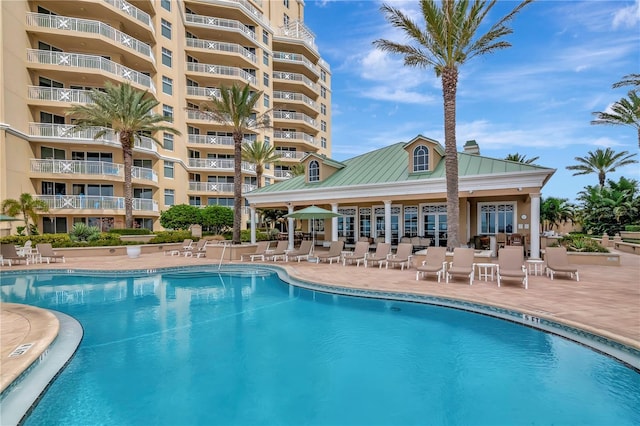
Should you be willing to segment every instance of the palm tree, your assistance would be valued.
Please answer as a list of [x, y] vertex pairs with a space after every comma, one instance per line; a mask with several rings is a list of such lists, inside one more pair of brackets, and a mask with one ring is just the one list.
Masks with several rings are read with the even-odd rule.
[[29, 218], [35, 224], [37, 224], [38, 216], [39, 211], [45, 212], [49, 211], [47, 203], [42, 200], [34, 199], [30, 193], [22, 193], [18, 200], [12, 199], [7, 199], [2, 202], [2, 213], [14, 217], [19, 214], [22, 215], [26, 230], [27, 235], [31, 235], [31, 228], [29, 225]]
[[518, 153], [514, 153], [516, 154], [508, 154], [505, 158], [505, 160], [522, 163], [525, 164], [532, 164], [537, 160], [540, 158], [538, 156], [531, 158], [527, 158], [526, 155], [521, 155]]
[[81, 105], [75, 105], [66, 113], [76, 118], [74, 132], [93, 127], [99, 128], [93, 139], [97, 139], [111, 132], [117, 135], [122, 149], [124, 168], [125, 228], [133, 228], [133, 197], [132, 178], [133, 150], [135, 139], [139, 139], [143, 136], [148, 137], [160, 146], [161, 142], [153, 134], [159, 131], [180, 135], [179, 131], [170, 126], [158, 124], [167, 120], [163, 115], [153, 113], [153, 109], [160, 103], [152, 97], [147, 96], [148, 92], [134, 89], [129, 83], [117, 85], [106, 82], [104, 92], [96, 89], [92, 90], [89, 96], [93, 103]]
[[622, 77], [622, 80], [612, 85], [613, 89], [631, 85], [632, 86], [640, 87], [640, 74], [629, 74]]
[[575, 170], [574, 176], [594, 173], [598, 175], [600, 187], [604, 187], [607, 173], [614, 172], [616, 168], [632, 164], [639, 162], [633, 158], [637, 154], [630, 154], [626, 151], [619, 152], [617, 153], [610, 148], [598, 149], [595, 152], [589, 151], [587, 157], [577, 157], [573, 158], [580, 164], [565, 167], [569, 170]]
[[525, 6], [533, 0], [525, 0], [509, 13], [490, 27], [486, 33], [479, 35], [480, 28], [497, 1], [467, 0], [420, 0], [421, 12], [426, 24], [424, 31], [408, 16], [399, 9], [386, 5], [380, 7], [386, 18], [394, 27], [401, 29], [414, 44], [402, 44], [384, 39], [379, 39], [373, 42], [380, 50], [403, 55], [406, 66], [434, 69], [436, 76], [441, 77], [444, 105], [445, 153], [445, 166], [447, 193], [447, 216], [448, 248], [459, 247], [459, 216], [458, 165], [456, 139], [456, 96], [459, 72], [459, 67], [475, 57], [510, 47], [510, 43], [500, 39], [514, 32], [506, 24]]
[[635, 89], [628, 92], [628, 98], [623, 98], [611, 105], [609, 112], [595, 112], [591, 113], [597, 118], [591, 121], [591, 125], [624, 125], [636, 128], [638, 140], [638, 145], [640, 148], [640, 97]]
[[232, 127], [232, 135], [234, 142], [234, 220], [232, 244], [241, 244], [240, 228], [241, 224], [241, 215], [243, 203], [241, 166], [242, 162], [242, 148], [244, 132], [251, 130], [270, 127], [270, 121], [268, 113], [258, 115], [253, 112], [262, 95], [262, 91], [253, 92], [247, 83], [243, 88], [234, 84], [230, 88], [222, 86], [220, 90], [220, 97], [212, 96], [210, 106], [205, 106], [204, 111], [212, 120], [217, 121], [224, 125]]
[[244, 143], [242, 146], [242, 159], [255, 164], [256, 169], [257, 187], [261, 189], [261, 181], [265, 165], [277, 161], [280, 157], [280, 155], [275, 153], [275, 147], [270, 145], [268, 142], [261, 142], [256, 140], [251, 143]]
[[574, 206], [569, 203], [567, 199], [561, 198], [549, 197], [541, 201], [540, 214], [540, 220], [543, 226], [543, 230], [552, 230], [554, 226], [558, 227], [561, 223], [565, 223], [570, 220], [573, 221], [575, 213], [574, 210]]
[[289, 170], [291, 174], [293, 177], [303, 175], [305, 174], [305, 167], [303, 163], [297, 163], [292, 166], [291, 166]]

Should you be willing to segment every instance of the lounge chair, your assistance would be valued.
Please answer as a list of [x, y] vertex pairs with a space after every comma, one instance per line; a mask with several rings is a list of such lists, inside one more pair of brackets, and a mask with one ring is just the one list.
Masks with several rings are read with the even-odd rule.
[[14, 263], [18, 263], [23, 262], [28, 265], [29, 263], [29, 257], [22, 255], [18, 255], [15, 245], [11, 244], [0, 244], [0, 253], [2, 256], [3, 262], [9, 262], [9, 265], [12, 265]]
[[311, 253], [312, 249], [312, 240], [303, 240], [299, 248], [287, 253], [286, 252], [285, 261], [287, 261], [290, 259], [297, 260], [299, 263], [301, 259], [308, 259]]
[[524, 254], [520, 247], [511, 247], [509, 246], [499, 251], [498, 256], [497, 276], [498, 286], [500, 288], [502, 279], [512, 279], [521, 281], [526, 290], [528, 287], [528, 274], [527, 269], [524, 263]]
[[446, 271], [446, 283], [448, 283], [451, 278], [458, 276], [462, 276], [469, 279], [469, 284], [472, 285], [474, 277], [474, 259], [475, 251], [471, 248], [454, 248], [453, 259]]
[[164, 255], [167, 255], [178, 256], [184, 253], [185, 250], [189, 250], [193, 248], [193, 240], [191, 239], [184, 239], [184, 240], [180, 248], [174, 248], [168, 249], [164, 251]]
[[388, 258], [391, 251], [391, 244], [382, 242], [383, 243], [377, 243], [376, 250], [374, 254], [367, 256], [365, 263], [365, 267], [372, 265], [378, 264], [380, 269], [384, 261]]
[[48, 264], [52, 261], [56, 262], [60, 259], [63, 263], [67, 263], [63, 254], [57, 254], [53, 249], [51, 243], [39, 243], [36, 247], [38, 251], [41, 260], [46, 260]]
[[432, 273], [437, 274], [438, 282], [439, 284], [446, 271], [446, 247], [429, 247], [421, 265], [417, 266], [416, 279], [417, 281], [421, 275], [424, 278], [426, 274]]
[[316, 254], [316, 256], [319, 260], [319, 262], [328, 261], [331, 265], [334, 259], [339, 262], [342, 255], [342, 251], [344, 247], [344, 241], [332, 241], [328, 252], [324, 252]]
[[263, 262], [265, 259], [265, 254], [269, 248], [270, 242], [268, 241], [259, 241], [256, 245], [254, 253], [243, 254], [241, 257], [241, 261], [245, 261], [245, 257], [249, 258], [252, 262], [256, 259], [260, 258]]
[[409, 270], [412, 257], [413, 249], [413, 244], [409, 243], [400, 243], [397, 248], [395, 255], [389, 256], [385, 262], [387, 270], [390, 264], [392, 268], [397, 265], [401, 265], [401, 271], [406, 266]]
[[276, 248], [272, 251], [270, 251], [265, 254], [265, 260], [269, 260], [276, 261], [279, 259], [286, 260], [286, 258], [288, 247], [288, 240], [278, 241]]
[[367, 255], [369, 251], [369, 245], [370, 245], [368, 241], [358, 241], [355, 246], [354, 251], [349, 253], [345, 253], [343, 257], [343, 266], [346, 266], [346, 263], [352, 264], [355, 262], [357, 267], [359, 267], [361, 260], [364, 265], [364, 263]]
[[545, 252], [546, 268], [547, 275], [553, 280], [554, 278], [554, 274], [559, 272], [566, 273], [572, 278], [575, 276], [577, 282], [579, 282], [579, 275], [577, 267], [570, 265], [568, 258], [567, 252], [565, 247], [547, 247]]
[[192, 257], [194, 256], [198, 258], [202, 257], [206, 257], [206, 250], [207, 240], [203, 239], [201, 239], [197, 242], [196, 246], [188, 249], [183, 250], [181, 253], [186, 257]]

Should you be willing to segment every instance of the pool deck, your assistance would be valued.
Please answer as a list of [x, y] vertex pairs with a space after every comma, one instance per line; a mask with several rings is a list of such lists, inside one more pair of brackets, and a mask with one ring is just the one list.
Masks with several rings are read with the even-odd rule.
[[[621, 266], [578, 265], [580, 283], [559, 273], [552, 282], [547, 276], [530, 276], [528, 291], [516, 282], [507, 281], [498, 289], [496, 281], [474, 280], [473, 286], [468, 286], [468, 281], [458, 279], [447, 284], [438, 282], [434, 275], [416, 282], [416, 269], [383, 269], [351, 265], [303, 262], [276, 262], [280, 266], [285, 266], [291, 276], [302, 280], [343, 287], [417, 294], [451, 298], [510, 309], [573, 326], [614, 340], [640, 350], [640, 256], [620, 252]], [[58, 333], [58, 322], [48, 311], [4, 302], [0, 307], [0, 347], [1, 363], [0, 388], [4, 389], [45, 350]], [[46, 269], [103, 270], [148, 269], [194, 265], [217, 265], [218, 261], [212, 259], [152, 254], [144, 254], [133, 260], [125, 256], [67, 258], [65, 263], [3, 266], [1, 271]], [[33, 343], [28, 351], [18, 357], [8, 357], [21, 344]]]

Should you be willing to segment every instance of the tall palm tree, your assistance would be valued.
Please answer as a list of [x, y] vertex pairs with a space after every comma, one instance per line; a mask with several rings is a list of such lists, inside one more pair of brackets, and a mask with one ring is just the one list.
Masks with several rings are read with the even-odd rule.
[[459, 72], [459, 67], [475, 57], [512, 46], [508, 42], [501, 39], [514, 31], [506, 25], [516, 14], [533, 0], [525, 0], [491, 26], [485, 34], [479, 34], [480, 28], [498, 0], [485, 1], [481, 0], [420, 0], [422, 16], [426, 24], [425, 28], [421, 29], [418, 24], [400, 10], [389, 5], [383, 5], [381, 9], [387, 20], [395, 27], [403, 31], [413, 44], [402, 44], [384, 39], [379, 39], [373, 42], [380, 50], [403, 55], [405, 65], [422, 68], [432, 68], [437, 76], [441, 78], [444, 105], [445, 153], [445, 166], [447, 193], [447, 216], [448, 248], [459, 247], [459, 216], [458, 165], [456, 139], [456, 96]]
[[270, 118], [267, 112], [263, 114], [254, 113], [257, 104], [262, 95], [262, 91], [253, 92], [247, 83], [243, 88], [235, 84], [229, 88], [224, 86], [220, 87], [220, 97], [212, 96], [211, 105], [204, 107], [204, 112], [209, 115], [212, 120], [217, 121], [224, 125], [232, 127], [232, 135], [234, 142], [234, 220], [232, 244], [241, 244], [241, 236], [240, 232], [243, 201], [242, 192], [242, 176], [241, 171], [243, 138], [246, 131], [270, 127]]
[[610, 148], [603, 149], [597, 149], [595, 152], [589, 151], [587, 157], [575, 157], [574, 160], [581, 164], [566, 166], [566, 169], [577, 171], [572, 175], [598, 174], [600, 188], [604, 187], [606, 179], [606, 174], [610, 172], [614, 172], [617, 168], [639, 162], [633, 158], [636, 154], [630, 154], [626, 151], [616, 152]]
[[508, 154], [505, 158], [505, 160], [522, 163], [525, 164], [532, 164], [537, 160], [540, 158], [538, 156], [531, 158], [527, 158], [526, 155], [522, 155], [518, 153], [514, 153], [516, 154]]
[[93, 127], [102, 127], [95, 135], [94, 140], [112, 132], [117, 135], [122, 149], [124, 168], [125, 228], [133, 228], [133, 196], [132, 179], [133, 151], [135, 140], [143, 136], [148, 137], [160, 146], [161, 144], [154, 134], [159, 131], [180, 135], [179, 131], [168, 125], [158, 124], [167, 121], [165, 116], [152, 112], [154, 108], [159, 105], [158, 101], [147, 95], [148, 91], [137, 90], [128, 83], [117, 85], [105, 82], [104, 92], [96, 89], [92, 90], [89, 96], [93, 103], [73, 106], [67, 113], [76, 119], [74, 132]]
[[288, 169], [293, 177], [303, 175], [305, 174], [305, 167], [303, 163], [297, 163], [292, 166]]
[[558, 227], [560, 224], [565, 223], [570, 220], [574, 221], [574, 215], [575, 213], [573, 204], [568, 203], [568, 199], [562, 198], [549, 197], [541, 201], [540, 212], [540, 220], [544, 230], [552, 230], [554, 226]]
[[638, 144], [640, 148], [640, 97], [635, 89], [628, 92], [628, 98], [623, 98], [611, 105], [610, 111], [591, 113], [597, 118], [591, 121], [591, 124], [596, 125], [624, 125], [633, 127], [637, 130]]
[[615, 88], [613, 89], [631, 85], [632, 86], [640, 87], [640, 74], [629, 74], [624, 76], [623, 76], [621, 81], [614, 83], [612, 87]]
[[47, 203], [41, 200], [33, 198], [31, 194], [27, 193], [22, 193], [18, 200], [12, 199], [5, 199], [2, 204], [2, 213], [14, 217], [19, 214], [22, 215], [26, 230], [27, 235], [31, 235], [31, 228], [29, 225], [29, 218], [35, 224], [37, 224], [38, 216], [39, 211], [45, 212], [49, 211]]
[[261, 188], [262, 184], [261, 183], [265, 165], [277, 161], [281, 156], [275, 153], [275, 147], [266, 142], [261, 142], [256, 140], [251, 143], [244, 143], [242, 146], [242, 159], [255, 164], [256, 169], [257, 187]]

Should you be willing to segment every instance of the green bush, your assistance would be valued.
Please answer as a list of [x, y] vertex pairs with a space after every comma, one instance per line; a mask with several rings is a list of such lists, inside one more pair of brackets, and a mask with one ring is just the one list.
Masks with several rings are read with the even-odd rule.
[[150, 240], [149, 244], [156, 244], [175, 243], [182, 242], [188, 238], [192, 238], [191, 231], [163, 231], [161, 232], [157, 232], [154, 237]]
[[[251, 242], [251, 234], [250, 230], [246, 229], [247, 230], [241, 230], [241, 242]], [[267, 241], [271, 240], [270, 236], [267, 233], [256, 231], [256, 241]], [[232, 231], [223, 233], [224, 237], [228, 240], [232, 240]]]
[[625, 231], [632, 232], [640, 232], [640, 225], [626, 225], [625, 227]]
[[90, 241], [97, 240], [100, 236], [101, 232], [99, 228], [94, 226], [89, 226], [82, 222], [74, 223], [72, 230], [69, 234], [70, 239], [73, 241]]
[[152, 231], [148, 229], [144, 228], [126, 228], [124, 229], [112, 229], [108, 231], [108, 232], [112, 234], [125, 235], [148, 235], [152, 234]]
[[24, 236], [14, 235], [0, 238], [0, 243], [5, 244], [24, 245], [25, 241], [31, 240], [33, 245], [41, 243], [48, 243], [52, 244], [52, 247], [61, 247], [65, 244], [70, 241], [69, 234], [43, 234], [41, 235]]
[[607, 248], [603, 247], [595, 240], [583, 234], [570, 234], [565, 236], [559, 240], [559, 244], [565, 247], [567, 251], [578, 252], [599, 252], [606, 253], [610, 251]]

